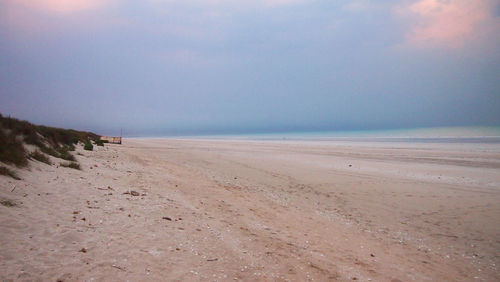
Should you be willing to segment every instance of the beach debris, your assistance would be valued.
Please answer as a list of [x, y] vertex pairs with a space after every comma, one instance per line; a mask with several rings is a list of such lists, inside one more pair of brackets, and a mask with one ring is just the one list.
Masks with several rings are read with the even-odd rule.
[[73, 211], [73, 214], [79, 214], [79, 211]]
[[350, 167], [352, 167], [352, 164], [347, 165]]
[[161, 218], [169, 221], [171, 221], [173, 220], [169, 217], [163, 217]]
[[206, 260], [210, 262], [213, 261], [218, 261], [218, 258], [214, 258], [212, 259], [208, 259]]
[[141, 196], [139, 195], [141, 194], [136, 191], [132, 190], [131, 192], [130, 190], [130, 194], [133, 196]]
[[87, 249], [85, 248], [83, 248], [79, 250], [79, 252], [86, 253], [87, 251]]
[[375, 256], [373, 253], [369, 255], [372, 257], [376, 257]]
[[80, 219], [83, 221], [86, 221], [86, 218], [84, 217]]
[[116, 268], [120, 270], [125, 271], [125, 269], [119, 266], [113, 264], [112, 267]]
[[12, 192], [16, 189], [16, 185], [14, 185], [12, 190], [10, 191]]

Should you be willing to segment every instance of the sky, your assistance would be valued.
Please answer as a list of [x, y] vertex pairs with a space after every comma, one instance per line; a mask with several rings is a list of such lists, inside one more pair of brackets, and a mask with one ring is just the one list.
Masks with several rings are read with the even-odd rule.
[[390, 0], [386, 1], [258, 0], [1, 0], [0, 5], [0, 113], [40, 124], [93, 131], [100, 134], [117, 135], [123, 128], [124, 135], [133, 136], [300, 131], [381, 129], [450, 126], [499, 126], [500, 120], [500, 0]]

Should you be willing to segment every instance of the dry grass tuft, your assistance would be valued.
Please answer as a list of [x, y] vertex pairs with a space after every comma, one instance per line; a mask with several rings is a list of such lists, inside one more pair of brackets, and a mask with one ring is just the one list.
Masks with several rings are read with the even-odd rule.
[[44, 163], [51, 165], [50, 159], [44, 154], [38, 150], [36, 150], [30, 154], [29, 157]]
[[0, 166], [0, 175], [4, 175], [9, 176], [17, 180], [21, 180], [21, 178], [17, 176], [17, 174], [9, 169], [9, 168], [2, 166]]
[[74, 169], [81, 170], [81, 168], [79, 164], [80, 163], [74, 162], [70, 162], [68, 163], [61, 163], [59, 164], [63, 167], [73, 168]]
[[13, 207], [17, 205], [13, 202], [9, 200], [2, 200], [1, 199], [0, 204], [7, 207]]

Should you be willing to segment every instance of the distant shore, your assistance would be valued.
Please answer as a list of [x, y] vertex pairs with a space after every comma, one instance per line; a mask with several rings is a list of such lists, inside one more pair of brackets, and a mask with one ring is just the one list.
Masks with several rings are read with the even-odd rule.
[[446, 281], [499, 281], [500, 217], [500, 146], [495, 142], [436, 143], [429, 142], [368, 141], [338, 140], [331, 142], [312, 140], [219, 140], [147, 138], [125, 138], [122, 145], [106, 145], [87, 152], [78, 147], [76, 157], [83, 170], [77, 170], [30, 161], [29, 170], [18, 171], [22, 181], [0, 176], [0, 196], [15, 206], [0, 206], [1, 244], [0, 279], [5, 280], [214, 280], [313, 280], [408, 281], [437, 280]]

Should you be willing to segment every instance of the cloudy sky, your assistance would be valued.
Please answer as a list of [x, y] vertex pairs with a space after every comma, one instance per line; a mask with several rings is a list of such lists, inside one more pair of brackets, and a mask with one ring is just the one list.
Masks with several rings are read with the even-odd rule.
[[277, 131], [373, 129], [473, 125], [500, 125], [500, 0], [321, 1], [315, 0], [1, 0], [0, 5], [0, 112], [37, 123], [88, 130], [103, 134], [116, 134], [121, 127], [128, 135], [162, 135], [166, 134], [262, 132]]

